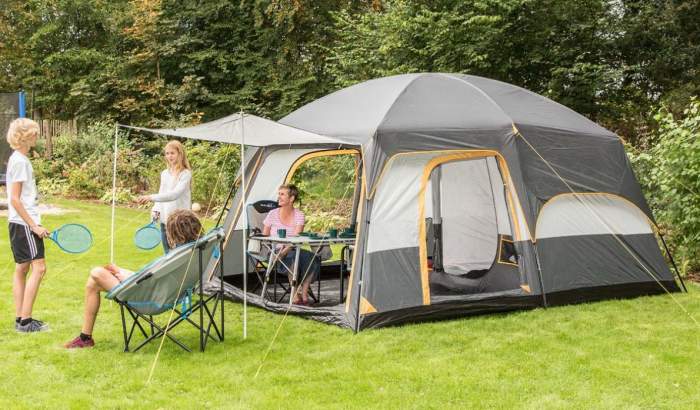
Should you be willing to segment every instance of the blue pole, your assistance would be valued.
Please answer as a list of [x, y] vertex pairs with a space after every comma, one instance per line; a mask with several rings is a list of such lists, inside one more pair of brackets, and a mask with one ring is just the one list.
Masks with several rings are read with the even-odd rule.
[[22, 118], [26, 117], [26, 106], [25, 108], [26, 102], [26, 96], [24, 91], [21, 91], [17, 94], [19, 94], [19, 117]]

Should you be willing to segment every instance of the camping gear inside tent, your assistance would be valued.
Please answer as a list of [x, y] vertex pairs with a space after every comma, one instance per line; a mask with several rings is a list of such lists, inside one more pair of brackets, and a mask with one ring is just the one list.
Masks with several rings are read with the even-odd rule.
[[[245, 142], [258, 148], [249, 150], [243, 170], [247, 176], [245, 204], [274, 199], [278, 186], [291, 180], [300, 163], [322, 155], [354, 155], [359, 161], [351, 222], [358, 226], [345, 296], [309, 307], [263, 300], [259, 294], [246, 294], [250, 302], [269, 310], [292, 313], [358, 330], [372, 327], [482, 313], [678, 291], [679, 287], [667, 265], [655, 237], [655, 222], [617, 136], [562, 105], [518, 87], [490, 79], [460, 74], [425, 73], [400, 75], [368, 81], [338, 91], [301, 107], [279, 122], [288, 127], [289, 136], [247, 138]], [[227, 204], [224, 252], [227, 296], [241, 300], [252, 286], [244, 286], [244, 262], [245, 222], [241, 192], [235, 193]]]

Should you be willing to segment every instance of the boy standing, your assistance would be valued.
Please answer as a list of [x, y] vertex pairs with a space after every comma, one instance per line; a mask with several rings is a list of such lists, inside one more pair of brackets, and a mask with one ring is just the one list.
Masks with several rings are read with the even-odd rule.
[[[32, 318], [32, 308], [42, 279], [46, 271], [43, 239], [50, 233], [41, 225], [41, 221], [37, 206], [37, 190], [32, 165], [28, 157], [31, 147], [35, 146], [39, 131], [38, 124], [32, 120], [20, 117], [11, 123], [7, 135], [7, 141], [14, 151], [7, 164], [6, 178], [8, 198], [8, 217], [11, 248], [16, 265], [14, 274], [13, 293], [16, 310], [15, 328], [18, 332], [27, 333], [48, 330], [48, 324]], [[31, 266], [32, 273], [27, 281], [27, 274]]]

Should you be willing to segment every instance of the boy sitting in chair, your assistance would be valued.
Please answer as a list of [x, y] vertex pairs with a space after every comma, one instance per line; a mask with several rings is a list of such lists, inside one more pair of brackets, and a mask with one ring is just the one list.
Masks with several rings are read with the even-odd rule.
[[[121, 268], [113, 264], [102, 267], [96, 267], [91, 270], [85, 289], [85, 300], [84, 321], [80, 335], [63, 346], [69, 349], [78, 348], [93, 347], [95, 343], [92, 337], [92, 332], [100, 304], [100, 292], [109, 291], [134, 273], [134, 272]], [[167, 219], [166, 233], [169, 246], [173, 248], [198, 239], [201, 231], [201, 223], [193, 212], [186, 210], [175, 210]]]

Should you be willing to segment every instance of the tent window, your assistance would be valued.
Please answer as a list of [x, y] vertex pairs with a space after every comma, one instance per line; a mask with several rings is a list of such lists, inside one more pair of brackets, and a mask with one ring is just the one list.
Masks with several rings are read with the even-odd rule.
[[356, 187], [360, 156], [356, 150], [330, 150], [310, 153], [298, 159], [292, 166], [285, 181], [296, 185], [300, 190], [301, 202], [300, 207], [307, 217], [307, 226], [309, 230], [321, 231], [333, 227], [344, 227], [349, 225], [355, 213], [358, 191]]

